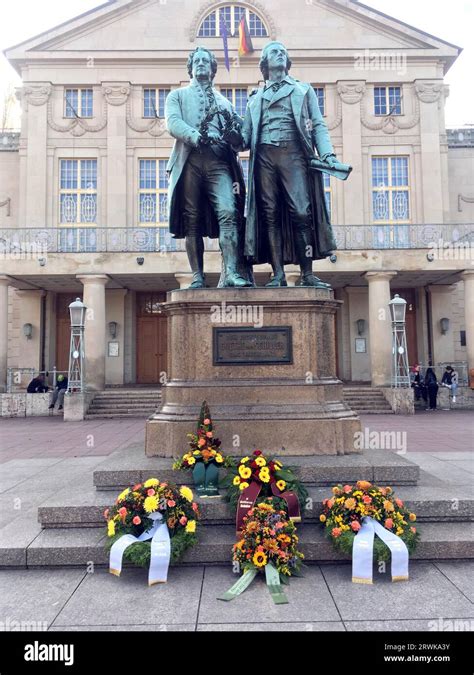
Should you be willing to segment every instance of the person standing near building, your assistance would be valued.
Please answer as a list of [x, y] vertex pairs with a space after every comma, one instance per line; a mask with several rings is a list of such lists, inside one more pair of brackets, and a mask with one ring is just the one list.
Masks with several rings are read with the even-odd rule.
[[442, 386], [450, 389], [450, 393], [453, 403], [456, 403], [456, 396], [458, 385], [458, 374], [452, 366], [448, 365], [446, 368], [442, 378], [441, 385]]
[[62, 410], [64, 403], [64, 397], [68, 387], [68, 379], [65, 375], [60, 374], [57, 379], [57, 383], [54, 391], [52, 401], [48, 409], [54, 409], [55, 405], [58, 400], [59, 403], [58, 410]]
[[439, 388], [437, 378], [433, 368], [429, 367], [426, 372], [424, 380], [425, 386], [427, 390], [429, 403], [429, 408], [426, 409], [433, 411], [437, 409], [437, 396]]

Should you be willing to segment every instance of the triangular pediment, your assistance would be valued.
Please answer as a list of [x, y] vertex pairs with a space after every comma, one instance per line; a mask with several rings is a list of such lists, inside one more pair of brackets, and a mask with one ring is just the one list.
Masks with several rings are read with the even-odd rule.
[[[111, 0], [97, 8], [28, 41], [6, 50], [5, 55], [12, 61], [28, 58], [28, 53], [41, 51], [61, 54], [65, 52], [172, 51], [190, 49], [196, 42], [195, 34], [202, 18], [211, 11], [224, 3], [205, 0], [201, 3], [191, 0]], [[440, 55], [453, 60], [459, 52], [459, 48], [353, 0], [314, 0], [310, 2], [290, 3], [286, 0], [260, 0], [254, 3], [239, 2], [257, 11], [270, 28], [269, 32], [286, 43], [289, 49], [300, 50], [349, 51], [371, 49], [437, 50]], [[222, 50], [222, 41], [218, 38], [197, 39], [218, 50]]]

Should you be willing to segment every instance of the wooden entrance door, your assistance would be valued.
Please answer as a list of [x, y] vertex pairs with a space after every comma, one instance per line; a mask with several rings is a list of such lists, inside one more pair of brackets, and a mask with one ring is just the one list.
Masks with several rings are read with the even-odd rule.
[[56, 355], [55, 364], [49, 364], [56, 365], [57, 370], [67, 372], [69, 367], [69, 355], [70, 345], [71, 327], [69, 309], [69, 304], [77, 299], [78, 295], [76, 292], [75, 294], [58, 294], [56, 300]]
[[167, 371], [167, 319], [161, 313], [161, 304], [165, 299], [165, 295], [160, 293], [140, 293], [137, 297], [137, 384], [161, 384], [160, 376]]
[[408, 355], [409, 365], [412, 366], [418, 363], [417, 332], [416, 323], [416, 289], [402, 288], [404, 289], [392, 290], [391, 293], [393, 298], [397, 294], [407, 302], [406, 317], [406, 334]]

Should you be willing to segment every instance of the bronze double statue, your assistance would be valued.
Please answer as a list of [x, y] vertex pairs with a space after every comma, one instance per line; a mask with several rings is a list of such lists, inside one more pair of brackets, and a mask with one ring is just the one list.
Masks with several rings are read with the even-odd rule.
[[[346, 180], [352, 168], [338, 162], [312, 86], [290, 77], [291, 61], [284, 44], [272, 41], [263, 50], [260, 65], [265, 84], [251, 95], [244, 120], [238, 116], [231, 103], [212, 86], [218, 65], [215, 56], [207, 49], [199, 47], [190, 54], [188, 63], [191, 85], [170, 92], [166, 104], [166, 120], [168, 131], [176, 140], [169, 163], [169, 228], [174, 238], [185, 238], [188, 257], [193, 276], [191, 288], [205, 288], [203, 237], [218, 238], [223, 260], [223, 270], [220, 287], [248, 287], [254, 285], [252, 265], [270, 263], [274, 272], [268, 287], [287, 287], [284, 264], [298, 264], [302, 273], [298, 285], [322, 288], [331, 288], [313, 274], [312, 261], [326, 258], [335, 250], [336, 244], [327, 210], [321, 170]], [[245, 184], [237, 152], [249, 149], [250, 153], [247, 212], [245, 218]]]

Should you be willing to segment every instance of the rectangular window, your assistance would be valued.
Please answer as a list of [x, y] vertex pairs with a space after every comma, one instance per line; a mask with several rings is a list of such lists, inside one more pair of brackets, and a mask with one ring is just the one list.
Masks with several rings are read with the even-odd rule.
[[327, 209], [330, 220], [332, 217], [332, 191], [331, 184], [330, 175], [322, 172], [323, 179], [324, 191], [326, 202]]
[[221, 94], [227, 98], [233, 105], [238, 115], [244, 118], [246, 110], [248, 99], [248, 93], [246, 88], [221, 88]]
[[166, 99], [171, 89], [155, 89], [145, 88], [143, 91], [143, 116], [146, 118], [165, 118], [165, 105]]
[[168, 159], [140, 159], [139, 164], [139, 225], [146, 224], [151, 227], [146, 228], [146, 247], [140, 250], [176, 250], [176, 242], [172, 239], [168, 229], [168, 179], [166, 168]]
[[97, 222], [97, 159], [60, 159], [60, 186], [59, 223], [71, 223], [88, 224]]
[[326, 112], [325, 111], [325, 88], [323, 87], [314, 87], [314, 90], [316, 94], [318, 101], [320, 111], [322, 116], [325, 116]]
[[408, 157], [402, 156], [394, 157], [372, 157], [372, 200], [373, 222], [378, 223], [410, 223], [410, 193], [408, 163]]
[[64, 96], [64, 116], [68, 118], [74, 118], [78, 117], [83, 118], [89, 118], [93, 117], [93, 90], [89, 88], [85, 89], [66, 89]]
[[390, 86], [388, 87], [384, 86], [382, 87], [374, 87], [374, 115], [402, 115], [402, 101], [401, 86]]

